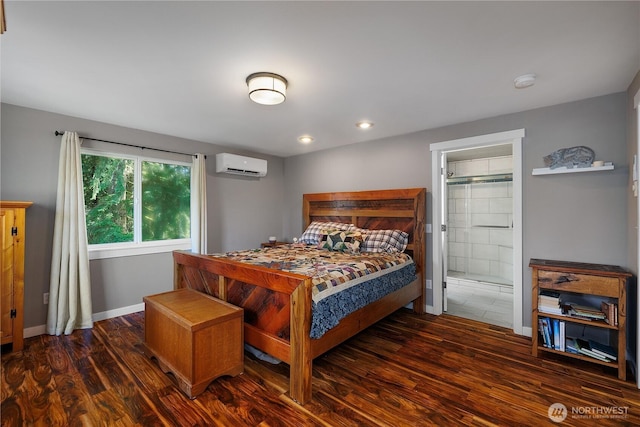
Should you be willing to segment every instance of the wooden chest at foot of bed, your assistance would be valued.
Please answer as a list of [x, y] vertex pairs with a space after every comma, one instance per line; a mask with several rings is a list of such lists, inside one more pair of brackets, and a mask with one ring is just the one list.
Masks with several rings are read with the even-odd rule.
[[194, 398], [205, 390], [211, 381], [223, 375], [235, 376], [243, 372], [244, 363], [243, 344], [243, 309], [196, 291], [187, 288], [145, 297], [145, 340], [146, 354], [150, 357], [155, 357], [163, 372], [172, 372], [176, 378], [180, 389], [190, 398]]

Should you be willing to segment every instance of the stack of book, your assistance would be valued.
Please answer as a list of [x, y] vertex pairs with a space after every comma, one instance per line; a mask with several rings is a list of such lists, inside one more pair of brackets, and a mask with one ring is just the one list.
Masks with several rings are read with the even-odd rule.
[[541, 290], [538, 296], [538, 310], [545, 313], [561, 315], [562, 313], [560, 298], [560, 294], [556, 292], [549, 290]]
[[566, 327], [565, 322], [558, 319], [554, 319], [545, 317], [539, 317], [538, 321], [539, 323], [539, 331], [543, 346], [552, 349], [560, 351], [566, 351], [566, 344], [565, 333]]
[[584, 355], [605, 362], [615, 362], [617, 359], [617, 352], [615, 348], [592, 340], [586, 340], [578, 338], [568, 337], [566, 339], [566, 351], [571, 353]]
[[568, 302], [566, 305], [569, 307], [568, 314], [573, 317], [582, 319], [587, 320], [606, 320], [606, 317], [605, 313], [596, 308], [590, 307]]
[[605, 322], [613, 326], [618, 326], [618, 305], [614, 303], [610, 303], [605, 301], [601, 301], [601, 310], [605, 315]]

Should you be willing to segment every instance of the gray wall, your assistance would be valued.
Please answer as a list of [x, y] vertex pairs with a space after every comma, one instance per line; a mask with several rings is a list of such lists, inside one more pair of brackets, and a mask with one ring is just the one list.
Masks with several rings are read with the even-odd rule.
[[[226, 149], [221, 146], [202, 143], [4, 104], [2, 110], [0, 191], [3, 199], [30, 200], [35, 203], [27, 212], [27, 251], [25, 281], [25, 327], [43, 325], [46, 319], [46, 307], [42, 303], [42, 294], [48, 290], [60, 137], [53, 136], [53, 130], [77, 130], [80, 135], [190, 153], [202, 152], [208, 155], [209, 251], [214, 252], [254, 247], [271, 234], [288, 240], [302, 232], [301, 202], [303, 193], [417, 187], [431, 188], [431, 143], [522, 128], [526, 130], [523, 148], [524, 249], [523, 254], [523, 325], [530, 326], [530, 280], [528, 264], [530, 258], [550, 258], [621, 265], [638, 271], [628, 250], [636, 248], [630, 233], [636, 225], [629, 217], [633, 212], [629, 195], [629, 101], [627, 92], [466, 123], [282, 159]], [[141, 303], [142, 296], [170, 289], [172, 280], [172, 263], [170, 253], [91, 261], [94, 313]], [[531, 169], [543, 166], [541, 157], [559, 148], [585, 144], [596, 151], [597, 158], [615, 162], [615, 171], [531, 177]], [[269, 175], [264, 179], [239, 178], [215, 174], [215, 153], [228, 151], [265, 158], [269, 161]], [[427, 277], [432, 277], [430, 251], [432, 238], [428, 234]], [[427, 221], [431, 223], [432, 200], [427, 197]]]
[[[47, 307], [43, 303], [42, 293], [48, 292], [55, 206], [60, 137], [54, 136], [54, 130], [73, 130], [84, 136], [188, 153], [200, 152], [207, 155], [208, 237], [208, 251], [215, 252], [256, 247], [270, 235], [282, 236], [283, 162], [281, 158], [228, 149], [222, 146], [203, 143], [5, 104], [1, 106], [0, 183], [0, 197], [4, 200], [26, 200], [35, 203], [27, 211], [25, 278], [25, 328], [45, 324]], [[143, 296], [172, 289], [173, 267], [171, 253], [91, 261], [92, 297], [94, 314], [141, 303]], [[262, 179], [239, 177], [215, 173], [215, 154], [224, 151], [268, 159], [268, 175]], [[155, 155], [152, 150], [144, 155]], [[119, 148], [111, 144], [110, 149]]]
[[[530, 326], [531, 280], [528, 264], [530, 258], [545, 258], [628, 266], [627, 196], [629, 171], [626, 134], [627, 112], [627, 93], [618, 93], [600, 97], [431, 130], [292, 157], [285, 159], [285, 195], [284, 232], [286, 237], [299, 236], [302, 226], [300, 202], [303, 193], [315, 192], [422, 187], [431, 188], [431, 155], [428, 145], [438, 142], [522, 128], [526, 131], [523, 146], [523, 326]], [[557, 149], [584, 144], [594, 149], [597, 158], [614, 162], [614, 171], [541, 176], [531, 176], [531, 169], [544, 166], [542, 157]], [[427, 277], [431, 277], [431, 236], [427, 237]], [[432, 200], [428, 197], [427, 223], [431, 222]], [[428, 304], [433, 300], [430, 293], [427, 298]]]

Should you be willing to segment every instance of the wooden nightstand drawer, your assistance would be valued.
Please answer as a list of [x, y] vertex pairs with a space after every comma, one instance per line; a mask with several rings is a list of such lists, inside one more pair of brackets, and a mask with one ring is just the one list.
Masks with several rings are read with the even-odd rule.
[[618, 297], [618, 287], [619, 279], [616, 277], [607, 277], [591, 274], [586, 274], [567, 272], [538, 270], [538, 283], [541, 288], [552, 289], [568, 292], [575, 292], [612, 297]]

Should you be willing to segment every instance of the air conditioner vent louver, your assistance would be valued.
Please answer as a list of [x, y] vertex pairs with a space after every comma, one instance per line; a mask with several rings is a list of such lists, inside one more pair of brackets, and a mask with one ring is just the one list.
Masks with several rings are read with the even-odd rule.
[[266, 160], [237, 155], [226, 153], [220, 153], [216, 155], [216, 172], [247, 176], [262, 177], [266, 176], [267, 172], [267, 162]]

